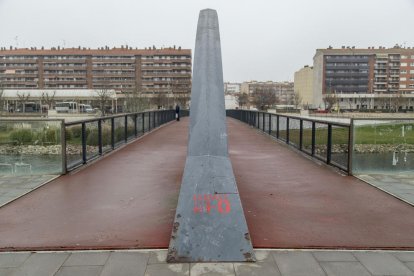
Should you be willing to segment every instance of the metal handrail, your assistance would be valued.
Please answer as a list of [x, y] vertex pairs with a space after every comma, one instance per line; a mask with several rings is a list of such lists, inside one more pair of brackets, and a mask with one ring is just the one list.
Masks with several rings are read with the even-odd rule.
[[[146, 133], [168, 122], [175, 120], [175, 110], [154, 110], [152, 111], [134, 113], [128, 113], [84, 120], [75, 121], [64, 123], [62, 130], [62, 148], [64, 148], [62, 159], [63, 163], [63, 173], [65, 173], [86, 164], [91, 161], [102, 156], [106, 153], [114, 150], [123, 144], [125, 144], [132, 140], [134, 140]], [[68, 165], [67, 152], [67, 142], [66, 138], [67, 128], [76, 125], [81, 125], [81, 159], [74, 163]], [[97, 153], [88, 157], [87, 148], [87, 137], [86, 124], [89, 123], [97, 123], [98, 147]], [[111, 129], [110, 136], [110, 148], [106, 150], [103, 150], [104, 146], [103, 141], [103, 133], [102, 122], [110, 120]], [[123, 118], [123, 136], [121, 141], [115, 141], [115, 134], [116, 130], [115, 125], [115, 119], [119, 118]], [[130, 135], [128, 131], [128, 118], [133, 118], [133, 135]], [[182, 110], [179, 116], [188, 116], [188, 110]], [[141, 125], [138, 125], [138, 118], [140, 118]]]
[[[298, 116], [294, 116], [257, 111], [243, 110], [227, 110], [227, 116], [237, 119], [250, 125], [279, 140], [312, 157], [322, 161], [329, 165], [336, 167], [346, 172], [351, 175], [352, 173], [351, 165], [352, 159], [353, 141], [352, 128], [353, 120], [349, 123], [344, 123], [321, 120], [309, 118], [305, 118]], [[340, 164], [332, 160], [333, 136], [333, 127], [339, 127], [344, 128], [348, 131], [347, 144], [347, 156], [346, 165]], [[326, 156], [320, 156], [316, 151], [316, 124], [322, 124], [326, 125], [327, 132], [326, 141]], [[308, 122], [312, 123], [312, 128], [305, 128], [311, 130], [311, 144], [310, 150], [306, 150], [303, 145], [304, 135], [304, 129], [303, 122]], [[294, 128], [295, 131], [299, 130], [299, 142], [297, 143], [292, 142], [291, 132], [293, 129], [289, 123], [293, 120], [299, 120], [299, 126]], [[281, 130], [280, 127], [280, 118], [286, 118], [284, 125], [285, 129]], [[275, 118], [276, 129], [271, 128], [274, 116]], [[286, 131], [285, 138], [281, 138], [280, 131]]]

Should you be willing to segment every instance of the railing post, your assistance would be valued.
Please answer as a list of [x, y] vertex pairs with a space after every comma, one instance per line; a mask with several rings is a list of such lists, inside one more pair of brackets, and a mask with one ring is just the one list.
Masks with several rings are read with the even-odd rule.
[[62, 164], [62, 174], [66, 174], [67, 172], [67, 168], [66, 143], [66, 130], [65, 121], [63, 120], [61, 120], [61, 146]]
[[264, 133], [265, 131], [265, 114], [266, 113], [262, 112], [262, 127]]
[[103, 150], [102, 141], [102, 121], [100, 118], [98, 121], [98, 149], [99, 155], [102, 155], [102, 148]]
[[151, 112], [148, 112], [148, 131], [152, 130], [151, 129]]
[[315, 122], [312, 122], [312, 139], [311, 154], [313, 157], [315, 154], [315, 148], [316, 132], [316, 126]]
[[115, 149], [115, 122], [113, 116], [111, 119], [111, 143], [112, 149]]
[[289, 117], [286, 117], [286, 143], [289, 144], [290, 133], [289, 126]]
[[332, 124], [328, 124], [328, 129], [327, 146], [327, 164], [330, 164], [331, 162], [332, 145]]
[[259, 115], [258, 114], [260, 113], [256, 112], [255, 113], [255, 128], [259, 128], [260, 130], [259, 119]]
[[142, 121], [142, 132], [144, 135], [145, 131], [145, 113], [143, 113], [145, 112], [141, 113]]
[[124, 140], [126, 144], [128, 140], [128, 115], [125, 115], [124, 120]]
[[299, 137], [300, 135], [299, 140], [299, 150], [302, 151], [303, 149], [303, 121], [304, 120], [300, 119], [300, 130]]
[[272, 114], [271, 113], [267, 114], [269, 115], [268, 130], [269, 135], [271, 135], [271, 128]]
[[137, 119], [138, 116], [135, 112], [134, 117], [134, 129], [135, 139], [138, 135], [138, 132]]
[[352, 175], [353, 173], [352, 166], [352, 162], [354, 147], [354, 139], [353, 135], [354, 129], [354, 121], [352, 117], [350, 120], [350, 124], [348, 134], [348, 158], [347, 162], [348, 168], [348, 175]]
[[87, 160], [86, 155], [86, 125], [83, 121], [82, 126], [82, 130], [80, 131], [82, 131], [81, 135], [82, 141], [82, 158], [83, 164], [86, 164], [86, 158]]
[[279, 115], [276, 115], [276, 119], [277, 117], [276, 121], [277, 125], [276, 123], [276, 138], [279, 139], [279, 125], [280, 127], [279, 121], [280, 123], [279, 118], [280, 120]]

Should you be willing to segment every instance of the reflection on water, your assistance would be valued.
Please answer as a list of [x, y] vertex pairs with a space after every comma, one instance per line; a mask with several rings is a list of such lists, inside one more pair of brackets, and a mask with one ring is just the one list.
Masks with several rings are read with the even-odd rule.
[[391, 152], [387, 153], [354, 153], [353, 158], [352, 165], [354, 174], [359, 173], [395, 173], [402, 172], [413, 171], [414, 165], [414, 153], [400, 152]]
[[17, 175], [30, 174], [36, 175], [49, 174], [62, 174], [62, 159], [61, 155], [24, 155], [20, 156], [12, 155], [0, 155], [0, 174], [11, 174], [12, 172]]

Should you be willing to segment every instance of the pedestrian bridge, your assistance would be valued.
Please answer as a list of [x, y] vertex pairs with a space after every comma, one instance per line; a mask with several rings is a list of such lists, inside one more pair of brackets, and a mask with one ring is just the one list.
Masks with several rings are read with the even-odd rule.
[[[23, 250], [107, 249], [134, 248], [167, 248], [169, 244], [187, 152], [188, 118], [184, 117], [180, 122], [172, 121], [111, 152], [52, 181], [16, 200], [0, 208], [0, 251]], [[230, 158], [252, 242], [254, 248], [330, 248], [353, 249], [414, 249], [414, 207], [342, 171], [315, 160], [277, 140], [273, 137], [236, 119], [227, 117], [227, 121]]]

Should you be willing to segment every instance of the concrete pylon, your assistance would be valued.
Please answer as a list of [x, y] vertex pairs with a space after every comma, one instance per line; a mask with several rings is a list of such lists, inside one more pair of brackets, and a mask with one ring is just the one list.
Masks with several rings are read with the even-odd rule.
[[171, 262], [232, 262], [255, 261], [255, 258], [232, 167], [228, 154], [227, 134], [220, 38], [217, 11], [209, 9], [200, 11], [197, 31], [192, 85], [188, 150], [184, 173], [172, 233], [167, 260]]

